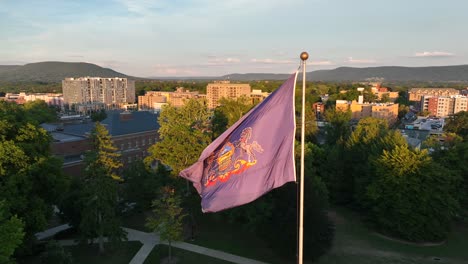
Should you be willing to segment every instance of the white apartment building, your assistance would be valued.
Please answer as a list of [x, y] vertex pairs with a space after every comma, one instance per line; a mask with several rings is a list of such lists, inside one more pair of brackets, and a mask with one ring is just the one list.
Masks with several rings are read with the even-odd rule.
[[61, 82], [62, 84], [64, 103], [69, 105], [84, 104], [89, 104], [100, 103], [112, 108], [135, 102], [135, 82], [126, 78], [79, 77], [81, 78], [67, 78]]

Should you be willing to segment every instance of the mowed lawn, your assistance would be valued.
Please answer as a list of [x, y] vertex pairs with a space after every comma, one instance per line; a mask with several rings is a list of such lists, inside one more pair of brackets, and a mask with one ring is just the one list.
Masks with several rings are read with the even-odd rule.
[[[426, 246], [412, 245], [384, 238], [367, 228], [356, 213], [344, 208], [334, 208], [329, 212], [336, 225], [336, 230], [333, 248], [329, 253], [323, 256], [315, 263], [322, 264], [393, 264], [432, 264], [436, 263], [457, 264], [468, 264], [468, 224], [456, 226], [445, 243], [435, 246]], [[205, 214], [197, 217], [196, 237], [194, 241], [187, 240], [186, 242], [269, 263], [276, 264], [296, 264], [296, 259], [286, 259], [282, 258], [254, 233], [247, 231], [240, 226], [224, 222], [215, 214]], [[135, 228], [145, 231], [141, 221], [142, 215], [127, 221]], [[154, 259], [159, 258], [160, 249], [153, 251], [150, 263], [159, 263]], [[196, 254], [192, 256], [184, 256], [184, 259], [201, 257]], [[211, 259], [212, 262], [193, 262], [196, 263], [218, 263], [216, 259]], [[282, 226], [278, 228], [278, 232], [285, 228], [295, 228]], [[297, 245], [284, 245], [294, 247]]]
[[[229, 262], [204, 255], [184, 250], [172, 247], [172, 257], [176, 259], [178, 264], [233, 264]], [[157, 245], [151, 252], [147, 259], [145, 260], [144, 264], [157, 264], [161, 263], [163, 259], [165, 259], [168, 255], [168, 246], [164, 245]]]
[[[205, 214], [198, 217], [195, 240], [186, 242], [209, 248], [218, 250], [248, 258], [274, 264], [291, 264], [295, 263], [296, 259], [287, 260], [279, 257], [272, 249], [268, 247], [267, 243], [261, 239], [253, 232], [248, 232], [241, 226], [220, 221], [220, 218], [213, 214]], [[281, 232], [281, 228], [287, 228], [283, 226], [278, 228], [278, 232]], [[294, 245], [284, 245], [287, 246], [296, 246]]]
[[75, 264], [116, 264], [128, 264], [138, 251], [142, 245], [139, 241], [131, 241], [127, 242], [122, 242], [121, 246], [113, 250], [109, 250], [103, 254], [99, 254], [98, 244], [88, 245], [84, 245], [68, 246], [64, 248], [72, 254], [73, 262]]
[[382, 263], [408, 264], [419, 263], [423, 264], [438, 263], [457, 264], [468, 263], [468, 226], [459, 225], [455, 227], [445, 243], [435, 246], [425, 246], [413, 245], [391, 240], [381, 237], [364, 226], [357, 214], [346, 209], [341, 208], [337, 208], [330, 213], [336, 224], [336, 231], [334, 245], [332, 250], [318, 261], [319, 264], [337, 263], [338, 264], [378, 264]]
[[[85, 245], [65, 246], [63, 248], [72, 254], [73, 264], [128, 264], [138, 251], [142, 245], [139, 241], [129, 241], [127, 242], [122, 242], [119, 248], [112, 249], [108, 248], [108, 244], [105, 244], [106, 248], [106, 252], [102, 255], [99, 253], [98, 244], [89, 245]], [[41, 260], [39, 255], [21, 259], [17, 259], [17, 262], [23, 264], [43, 264]]]

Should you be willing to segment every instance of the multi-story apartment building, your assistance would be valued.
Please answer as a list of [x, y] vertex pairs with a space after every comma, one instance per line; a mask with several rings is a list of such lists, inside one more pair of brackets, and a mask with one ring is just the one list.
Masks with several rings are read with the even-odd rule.
[[249, 84], [232, 83], [229, 81], [216, 81], [218, 82], [211, 83], [207, 85], [207, 98], [208, 108], [213, 109], [219, 106], [219, 99], [224, 98], [232, 98], [230, 99], [237, 98], [243, 96], [250, 97], [251, 93], [251, 88]]
[[122, 105], [135, 102], [135, 82], [126, 78], [79, 77], [81, 78], [67, 78], [61, 82], [62, 84], [64, 103], [70, 106], [82, 104], [82, 105], [101, 104], [108, 108], [118, 108]]
[[362, 118], [368, 117], [372, 117], [386, 119], [390, 125], [394, 124], [397, 120], [398, 114], [398, 109], [399, 105], [394, 103], [363, 103], [360, 97], [360, 101], [356, 101], [336, 100], [336, 111], [351, 111], [352, 119], [358, 120]]
[[421, 99], [421, 111], [428, 111], [431, 115], [439, 117], [446, 117], [461, 111], [468, 111], [468, 97], [460, 95], [456, 95], [452, 96], [423, 96]]
[[423, 96], [442, 97], [452, 96], [460, 94], [459, 93], [459, 91], [455, 89], [451, 88], [411, 88], [408, 93], [409, 97], [409, 101], [411, 101], [420, 102]]
[[[108, 130], [114, 145], [118, 150], [121, 155], [121, 160], [125, 167], [134, 161], [146, 157], [148, 148], [158, 141], [159, 136], [158, 132], [159, 124], [157, 121], [157, 115], [146, 111], [132, 112], [126, 112], [108, 111], [106, 119], [101, 122]], [[84, 165], [83, 159], [85, 152], [91, 149], [91, 144], [89, 136], [95, 124], [89, 121], [84, 121], [78, 120], [78, 122], [69, 122], [57, 124], [42, 124], [41, 126], [49, 132], [54, 140], [51, 144], [51, 150], [54, 155], [63, 159], [63, 171], [69, 175], [78, 176], [83, 173]]]

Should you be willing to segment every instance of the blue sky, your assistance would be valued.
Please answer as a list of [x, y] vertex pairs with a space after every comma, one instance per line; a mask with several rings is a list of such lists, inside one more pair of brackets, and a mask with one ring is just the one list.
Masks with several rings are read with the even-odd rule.
[[310, 55], [308, 70], [335, 68], [341, 66], [366, 67], [387, 65], [412, 66], [455, 65], [468, 63], [468, 1], [464, 0], [372, 0], [156, 0], [0, 0], [0, 65], [48, 61], [80, 61], [93, 63], [135, 76], [216, 76], [232, 73], [260, 72], [269, 73], [286, 73], [294, 71], [299, 65], [298, 57], [301, 51], [308, 51]]

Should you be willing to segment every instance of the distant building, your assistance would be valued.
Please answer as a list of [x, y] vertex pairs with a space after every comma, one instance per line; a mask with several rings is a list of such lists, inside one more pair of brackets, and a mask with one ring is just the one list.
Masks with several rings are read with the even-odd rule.
[[251, 88], [249, 84], [230, 83], [230, 81], [216, 81], [218, 82], [211, 83], [207, 85], [207, 98], [208, 108], [213, 109], [219, 106], [219, 99], [223, 98], [227, 98], [234, 99], [239, 97], [244, 96], [250, 97], [251, 93]]
[[325, 111], [325, 104], [324, 104], [321, 102], [317, 102], [312, 105], [313, 112], [314, 111], [317, 120], [323, 119], [322, 118]]
[[390, 102], [394, 102], [398, 99], [399, 95], [399, 93], [390, 91], [390, 89], [386, 87], [382, 87], [380, 83], [373, 83], [371, 89], [373, 93], [377, 96], [378, 100], [382, 100], [382, 99], [385, 95], [389, 97], [388, 98]]
[[135, 102], [135, 82], [126, 78], [79, 77], [81, 78], [67, 78], [62, 81], [62, 86], [64, 103], [70, 106], [76, 105], [80, 105], [84, 108], [89, 107], [93, 108], [92, 105], [101, 105], [108, 109], [116, 109], [125, 104], [130, 104]]
[[[121, 160], [125, 167], [134, 161], [146, 157], [148, 148], [159, 140], [157, 115], [146, 111], [134, 112], [130, 112], [108, 111], [106, 119], [101, 122], [108, 130], [114, 144], [121, 156]], [[54, 140], [51, 146], [52, 153], [56, 156], [64, 159], [63, 168], [64, 172], [70, 175], [79, 176], [83, 171], [84, 164], [83, 160], [85, 152], [91, 149], [91, 143], [89, 139], [90, 133], [94, 127], [94, 123], [86, 120], [80, 121], [62, 123], [58, 124], [42, 124], [41, 126], [49, 132]]]
[[42, 100], [46, 102], [49, 106], [54, 106], [61, 107], [65, 104], [64, 103], [63, 95], [58, 93], [28, 93], [20, 92], [19, 94], [13, 93], [6, 93], [4, 99], [4, 100], [18, 103], [19, 104], [23, 104], [26, 102], [38, 100]]
[[252, 104], [257, 104], [265, 99], [271, 93], [266, 92], [262, 92], [262, 90], [257, 89], [253, 89], [251, 93], [250, 92], [250, 97], [252, 101]]
[[411, 101], [420, 102], [423, 96], [428, 96], [437, 97], [442, 96], [442, 97], [458, 95], [459, 91], [455, 89], [451, 88], [411, 88], [408, 93], [409, 97], [409, 101]]
[[397, 120], [398, 116], [398, 104], [392, 103], [365, 103], [356, 101], [336, 100], [336, 111], [351, 111], [352, 119], [358, 120], [367, 117], [372, 117], [385, 119], [390, 125], [394, 124]]
[[184, 105], [187, 100], [192, 99], [201, 99], [202, 97], [198, 91], [194, 91], [186, 90], [182, 87], [177, 87], [175, 92], [157, 91], [150, 91], [146, 92], [146, 94], [142, 96], [138, 96], [138, 110], [155, 110], [157, 111], [161, 109], [162, 105], [166, 104], [170, 104], [175, 107], [180, 107]]
[[460, 91], [460, 94], [466, 96], [468, 96], [468, 87], [466, 88], [465, 89]]
[[454, 96], [423, 96], [421, 99], [421, 111], [427, 111], [433, 116], [442, 117], [446, 117], [461, 111], [468, 111], [468, 96], [456, 95]]

